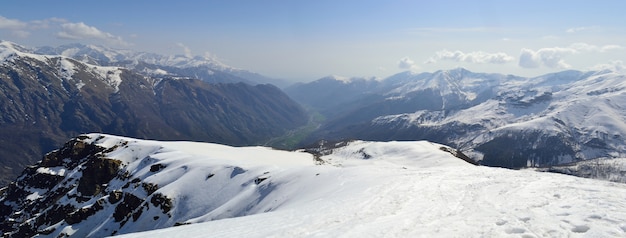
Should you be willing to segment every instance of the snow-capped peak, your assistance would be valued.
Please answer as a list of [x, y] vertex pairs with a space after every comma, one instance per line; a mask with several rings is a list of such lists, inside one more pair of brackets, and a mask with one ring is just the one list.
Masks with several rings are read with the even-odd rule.
[[222, 71], [227, 70], [237, 70], [221, 62], [213, 57], [199, 56], [189, 57], [185, 55], [162, 55], [153, 53], [139, 52], [123, 49], [114, 49], [101, 46], [76, 44], [69, 44], [56, 47], [43, 47], [36, 50], [36, 52], [47, 54], [57, 54], [73, 58], [86, 63], [102, 65], [104, 66], [124, 64], [131, 67], [136, 66], [139, 62], [143, 62], [156, 65], [184, 68], [203, 66]]
[[76, 86], [80, 89], [86, 84], [80, 79], [74, 79], [75, 72], [82, 70], [95, 76], [111, 87], [116, 93], [119, 89], [119, 85], [123, 82], [120, 76], [122, 72], [120, 68], [121, 67], [93, 65], [88, 63], [82, 63], [67, 55], [73, 49], [64, 49], [63, 54], [52, 55], [37, 53], [39, 51], [34, 51], [14, 43], [6, 41], [0, 41], [0, 64], [5, 65], [9, 63], [14, 63], [15, 58], [18, 57], [26, 58], [34, 60], [34, 61], [29, 60], [23, 61], [30, 64], [37, 62], [41, 64], [46, 64], [55, 69], [57, 76], [63, 80], [70, 80], [75, 81]]

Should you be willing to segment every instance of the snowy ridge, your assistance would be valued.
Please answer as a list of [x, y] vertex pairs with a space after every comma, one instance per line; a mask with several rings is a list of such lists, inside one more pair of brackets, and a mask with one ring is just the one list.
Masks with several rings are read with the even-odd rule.
[[71, 44], [54, 47], [41, 47], [31, 51], [35, 53], [45, 55], [61, 55], [65, 57], [72, 58], [80, 62], [92, 65], [122, 67], [150, 77], [187, 77], [196, 78], [211, 83], [230, 83], [245, 82], [251, 84], [264, 84], [269, 83], [277, 85], [287, 85], [286, 81], [279, 79], [272, 79], [259, 74], [227, 65], [223, 63], [218, 59], [210, 55], [199, 56], [183, 55], [165, 55], [122, 49], [116, 49], [92, 45]]
[[[62, 79], [68, 81], [74, 81], [78, 89], [80, 89], [86, 84], [79, 78], [74, 78], [74, 76], [77, 72], [82, 70], [94, 75], [112, 88], [117, 92], [122, 81], [120, 76], [122, 72], [120, 67], [102, 66], [76, 62], [74, 59], [65, 55], [46, 55], [34, 53], [30, 50], [11, 42], [5, 41], [0, 41], [0, 64], [4, 66], [9, 66], [17, 57], [31, 60], [25, 60], [25, 62], [30, 62], [30, 64], [34, 64], [38, 63], [47, 64], [56, 69], [56, 73]], [[79, 67], [76, 63], [81, 64]]]
[[[50, 154], [38, 165], [18, 179], [25, 192], [19, 192], [21, 187], [10, 188], [25, 197], [12, 198], [13, 193], [5, 194], [0, 201], [14, 210], [9, 224], [21, 225], [24, 219], [33, 219], [40, 236], [51, 237], [66, 235], [77, 237], [115, 235], [164, 228], [144, 233], [128, 234], [128, 237], [228, 237], [377, 236], [407, 237], [424, 236], [496, 236], [517, 235], [545, 237], [580, 235], [618, 237], [626, 234], [626, 185], [579, 178], [564, 175], [473, 166], [459, 159], [442, 149], [448, 147], [424, 141], [408, 142], [377, 142], [353, 141], [316, 156], [302, 151], [291, 152], [262, 147], [232, 147], [209, 143], [148, 141], [100, 134], [87, 134], [70, 142], [60, 150]], [[52, 210], [74, 208], [64, 219], [53, 219], [46, 223], [44, 217], [52, 217]], [[32, 213], [27, 209], [45, 201], [53, 202]], [[95, 171], [112, 171], [111, 175], [97, 173], [87, 177], [81, 175]], [[40, 176], [47, 176], [54, 184], [38, 183]], [[88, 178], [95, 178], [88, 185], [84, 182]], [[94, 165], [103, 167], [94, 171]]]
[[103, 65], [104, 66], [123, 63], [127, 68], [135, 68], [140, 62], [157, 65], [184, 68], [203, 66], [222, 71], [233, 70], [237, 70], [221, 62], [216, 59], [202, 56], [189, 57], [182, 55], [162, 55], [151, 53], [120, 49], [115, 49], [92, 45], [71, 44], [60, 46], [55, 48], [49, 47], [44, 47], [35, 51], [46, 54], [57, 54], [76, 59], [84, 63]]

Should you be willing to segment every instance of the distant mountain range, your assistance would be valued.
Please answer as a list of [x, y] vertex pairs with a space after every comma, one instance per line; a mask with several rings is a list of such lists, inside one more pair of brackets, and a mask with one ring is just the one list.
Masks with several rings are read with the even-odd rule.
[[163, 55], [152, 53], [132, 51], [132, 50], [115, 49], [93, 45], [70, 44], [56, 47], [46, 46], [27, 50], [33, 53], [47, 55], [59, 55], [77, 60], [84, 63], [101, 66], [115, 66], [122, 67], [133, 70], [138, 73], [153, 77], [170, 77], [174, 76], [195, 78], [210, 83], [229, 83], [244, 82], [250, 84], [272, 84], [282, 88], [290, 83], [286, 80], [267, 77], [256, 73], [241, 69], [234, 68], [223, 63], [216, 59], [200, 56], [190, 57], [182, 55]]
[[336, 140], [342, 139], [387, 140], [428, 140], [456, 147], [485, 165], [518, 168], [528, 166], [546, 166], [597, 158], [626, 157], [626, 110], [626, 76], [621, 72], [603, 71], [592, 72], [566, 71], [530, 78], [509, 75], [478, 73], [460, 68], [420, 74], [405, 72], [383, 79], [326, 77], [310, 83], [295, 85], [285, 89], [287, 94], [301, 103], [322, 113], [328, 119], [303, 144], [311, 143], [319, 139]]
[[[261, 144], [269, 139], [305, 124], [309, 120], [306, 112], [278, 88], [268, 84], [253, 85], [239, 82], [241, 78], [218, 69], [224, 65], [195, 62], [196, 67], [188, 71], [171, 62], [183, 62], [175, 59], [159, 61], [173, 65], [154, 69], [160, 72], [162, 68], [172, 71], [156, 75], [141, 67], [158, 67], [140, 60], [148, 60], [155, 55], [116, 54], [103, 49], [77, 45], [67, 48], [59, 55], [40, 54], [45, 52], [54, 53], [52, 48], [32, 50], [4, 40], [0, 45], [0, 153], [0, 184], [5, 184], [16, 177], [20, 171], [40, 158], [42, 154], [60, 146], [67, 139], [82, 133], [101, 132], [144, 138], [167, 140], [194, 140], [239, 145]], [[202, 67], [215, 68], [205, 72], [213, 78], [186, 77]], [[185, 65], [194, 64], [192, 59], [183, 59], [188, 61]]]

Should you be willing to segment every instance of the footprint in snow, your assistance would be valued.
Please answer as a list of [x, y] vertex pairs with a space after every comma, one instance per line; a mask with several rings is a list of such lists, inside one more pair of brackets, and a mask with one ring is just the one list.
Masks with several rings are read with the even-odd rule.
[[510, 227], [512, 228], [508, 228], [504, 231], [508, 234], [521, 234], [526, 232], [527, 231], [523, 228], [517, 227]]
[[572, 232], [579, 233], [583, 233], [587, 232], [590, 228], [589, 226], [585, 225], [578, 225], [574, 226], [571, 230]]

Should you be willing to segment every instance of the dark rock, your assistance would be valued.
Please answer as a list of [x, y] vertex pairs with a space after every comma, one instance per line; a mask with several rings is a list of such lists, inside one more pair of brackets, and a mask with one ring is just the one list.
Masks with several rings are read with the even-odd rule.
[[92, 196], [101, 192], [103, 189], [104, 184], [106, 184], [117, 175], [122, 161], [104, 158], [92, 158], [84, 165], [85, 169], [83, 170], [83, 174], [79, 181], [78, 190], [83, 196]]
[[168, 213], [171, 209], [173, 205], [171, 199], [167, 198], [167, 197], [160, 193], [155, 193], [157, 194], [153, 194], [152, 199], [151, 197], [150, 202], [156, 207], [160, 207], [163, 212], [164, 213]]
[[153, 164], [155, 165], [151, 165], [150, 170], [150, 172], [157, 172], [164, 168], [166, 168], [166, 166], [162, 164]]

